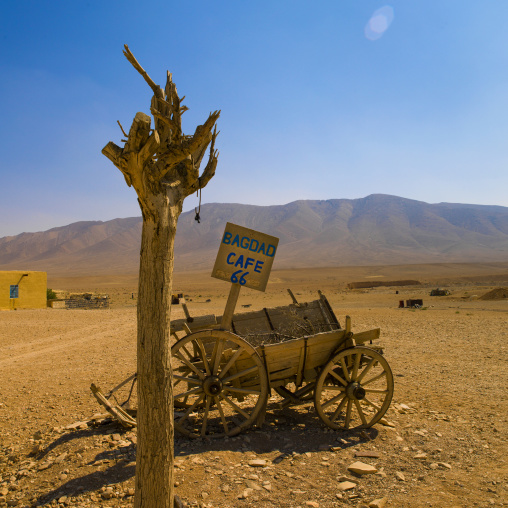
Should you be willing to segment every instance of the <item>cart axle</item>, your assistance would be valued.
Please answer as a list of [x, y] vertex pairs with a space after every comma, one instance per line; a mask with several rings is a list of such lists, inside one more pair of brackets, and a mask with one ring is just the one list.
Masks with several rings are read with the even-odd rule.
[[222, 390], [223, 385], [222, 382], [218, 376], [208, 376], [203, 383], [203, 389], [206, 394], [210, 396], [215, 396], [219, 394]]

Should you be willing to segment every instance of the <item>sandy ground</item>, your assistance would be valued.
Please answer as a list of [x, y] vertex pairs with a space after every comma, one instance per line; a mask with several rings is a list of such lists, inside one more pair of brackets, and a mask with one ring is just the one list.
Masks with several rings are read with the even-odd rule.
[[[250, 506], [289, 507], [382, 506], [371, 502], [386, 497], [388, 507], [442, 507], [507, 506], [508, 453], [507, 438], [508, 422], [507, 377], [508, 301], [481, 301], [476, 298], [496, 286], [502, 275], [467, 280], [473, 273], [441, 272], [419, 278], [405, 269], [398, 277], [374, 269], [364, 276], [421, 279], [429, 286], [347, 291], [344, 283], [361, 279], [324, 270], [274, 272], [265, 294], [243, 289], [237, 309], [253, 310], [291, 303], [285, 288], [290, 287], [301, 302], [317, 299], [317, 288], [324, 291], [342, 325], [346, 314], [351, 316], [354, 332], [380, 327], [385, 354], [395, 376], [395, 394], [386, 418], [390, 426], [378, 424], [367, 431], [332, 432], [320, 421], [311, 405], [279, 410], [274, 407], [277, 397], [270, 399], [265, 425], [232, 438], [210, 441], [176, 437], [176, 492], [189, 506], [224, 507]], [[132, 506], [135, 469], [135, 431], [127, 431], [104, 418], [90, 419], [102, 411], [88, 389], [92, 381], [109, 390], [135, 371], [136, 313], [136, 278], [90, 279], [50, 279], [54, 289], [97, 291], [110, 294], [113, 306], [108, 310], [31, 310], [0, 313], [0, 506]], [[229, 287], [202, 274], [189, 274], [176, 277], [175, 287], [186, 294], [191, 315], [222, 314]], [[347, 469], [356, 460], [375, 466], [378, 473], [358, 476]], [[445, 297], [428, 297], [431, 286], [444, 281], [453, 294]], [[410, 298], [423, 298], [423, 309], [398, 309], [398, 302]], [[252, 459], [265, 460], [264, 468], [248, 466]], [[184, 317], [181, 308], [173, 307], [173, 318]], [[344, 481], [351, 481], [354, 487], [343, 491]], [[370, 452], [371, 457], [361, 457], [361, 452]]]

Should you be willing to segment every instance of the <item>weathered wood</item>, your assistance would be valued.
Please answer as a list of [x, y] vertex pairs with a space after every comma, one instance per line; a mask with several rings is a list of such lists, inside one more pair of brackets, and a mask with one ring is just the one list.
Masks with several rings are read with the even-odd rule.
[[231, 285], [230, 293], [227, 301], [224, 313], [221, 320], [221, 328], [225, 330], [231, 330], [231, 325], [234, 313], [240, 292], [241, 288], [240, 284], [236, 283]]
[[[171, 375], [170, 324], [171, 291], [173, 271], [174, 240], [178, 218], [182, 211], [184, 199], [199, 188], [203, 188], [214, 174], [218, 153], [215, 149], [216, 125], [220, 112], [211, 113], [203, 125], [197, 126], [193, 136], [184, 136], [181, 127], [181, 115], [185, 110], [169, 72], [164, 90], [154, 82], [125, 45], [124, 55], [152, 89], [151, 111], [154, 116], [154, 128], [151, 132], [151, 118], [143, 113], [137, 112], [127, 135], [127, 140], [122, 148], [110, 141], [101, 151], [123, 174], [127, 184], [135, 189], [143, 217], [137, 317], [138, 329], [137, 355], [138, 393], [138, 423], [135, 508], [173, 508], [174, 489], [173, 472], [173, 401]], [[199, 177], [200, 161], [210, 145], [208, 160], [204, 173]]]
[[106, 408], [109, 413], [123, 426], [127, 428], [131, 428], [136, 426], [136, 419], [133, 418], [127, 413], [120, 406], [113, 404], [105, 397], [100, 388], [93, 384], [91, 386], [91, 390], [93, 394], [96, 399], [102, 406]]
[[293, 293], [291, 290], [292, 289], [287, 289], [287, 291], [291, 298], [293, 302], [293, 304], [298, 305], [298, 302]]
[[380, 330], [379, 328], [371, 330], [357, 333], [354, 333], [353, 337], [357, 345], [358, 344], [359, 345], [369, 341], [377, 340], [380, 336]]
[[217, 319], [215, 315], [211, 314], [212, 315], [197, 316], [192, 318], [192, 321], [188, 322], [187, 318], [175, 320], [171, 321], [171, 329], [172, 333], [174, 332], [183, 331], [185, 326], [192, 331], [196, 331], [204, 329], [213, 328], [217, 327]]

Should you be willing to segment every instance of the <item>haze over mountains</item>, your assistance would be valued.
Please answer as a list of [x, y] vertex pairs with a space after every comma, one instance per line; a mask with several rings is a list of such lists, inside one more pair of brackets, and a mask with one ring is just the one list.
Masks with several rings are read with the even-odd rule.
[[[278, 237], [279, 246], [273, 269], [337, 266], [427, 263], [500, 262], [508, 260], [508, 207], [443, 203], [433, 204], [387, 195], [371, 195], [360, 199], [309, 200], [274, 206], [259, 206], [235, 204], [208, 204], [201, 207], [201, 223], [194, 222], [194, 212], [183, 213], [179, 221], [175, 250], [175, 270], [211, 270], [226, 222], [231, 222]], [[0, 269], [43, 270], [55, 275], [90, 275], [135, 273], [138, 269], [142, 219], [137, 217], [106, 221], [80, 222], [44, 231], [0, 238]]]

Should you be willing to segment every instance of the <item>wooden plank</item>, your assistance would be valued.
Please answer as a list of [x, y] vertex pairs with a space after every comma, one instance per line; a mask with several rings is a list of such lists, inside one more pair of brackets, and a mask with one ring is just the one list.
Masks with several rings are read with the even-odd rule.
[[300, 386], [302, 380], [304, 368], [304, 363], [306, 363], [306, 359], [308, 347], [304, 340], [304, 346], [301, 348], [300, 353], [298, 366], [296, 376], [296, 383], [295, 381], [296, 386]]
[[355, 339], [356, 344], [362, 344], [369, 341], [377, 340], [380, 336], [380, 328], [379, 328], [371, 330], [357, 333], [356, 332], [353, 336], [354, 341]]
[[190, 323], [186, 318], [171, 321], [171, 333], [175, 333], [181, 331], [185, 331], [185, 326], [186, 324], [191, 331], [196, 331], [213, 327], [217, 325], [217, 320], [215, 315], [211, 314], [211, 315], [198, 316], [193, 318]]
[[266, 315], [263, 311], [257, 311], [253, 312], [245, 313], [245, 315], [235, 315], [233, 319], [233, 326], [236, 333], [237, 334], [248, 339], [248, 335], [260, 334], [265, 333], [269, 333], [272, 331]]
[[237, 283], [231, 285], [231, 287], [224, 313], [221, 319], [221, 328], [225, 330], [231, 330], [232, 326], [231, 326], [234, 315], [234, 313], [240, 292], [241, 288], [241, 285]]

